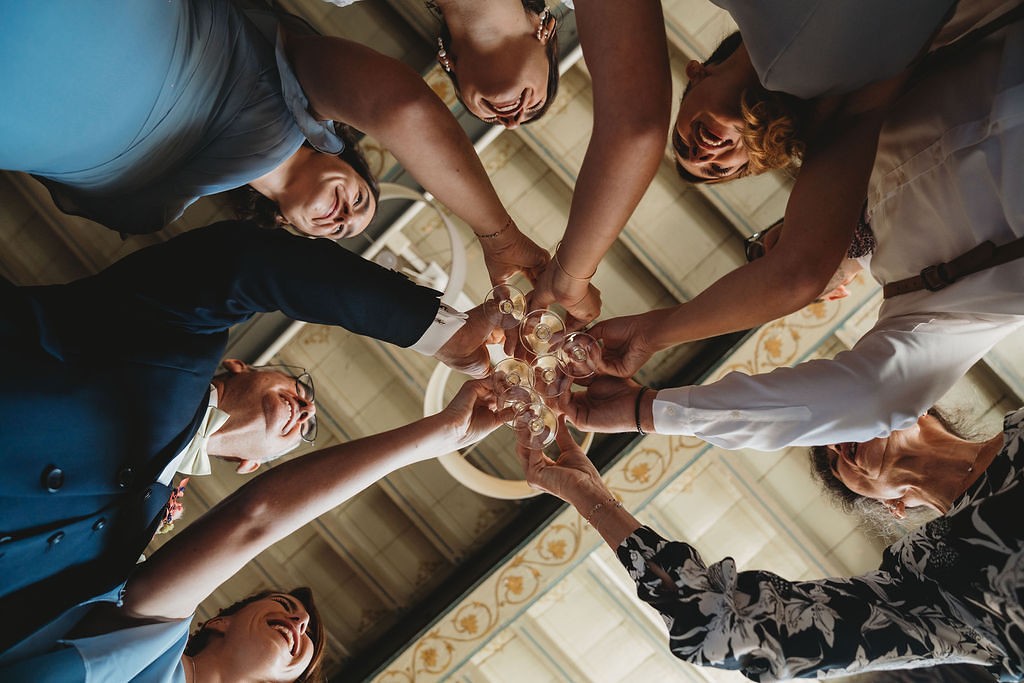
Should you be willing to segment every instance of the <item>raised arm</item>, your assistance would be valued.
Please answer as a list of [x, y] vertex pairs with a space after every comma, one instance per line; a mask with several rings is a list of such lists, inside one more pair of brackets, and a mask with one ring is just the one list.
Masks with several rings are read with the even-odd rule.
[[657, 0], [637, 0], [626, 3], [613, 0], [581, 0], [577, 3], [576, 18], [580, 41], [592, 82], [594, 118], [593, 132], [575, 186], [568, 223], [558, 254], [560, 267], [552, 261], [545, 270], [534, 292], [535, 305], [558, 301], [582, 322], [592, 320], [599, 312], [599, 300], [588, 294], [586, 278], [593, 274], [631, 216], [657, 170], [665, 151], [671, 108], [671, 82], [664, 22], [661, 5]]
[[492, 393], [485, 380], [466, 383], [446, 409], [437, 414], [391, 431], [321, 450], [283, 464], [249, 482], [188, 527], [145, 562], [128, 583], [124, 607], [127, 615], [136, 618], [174, 619], [189, 616], [203, 599], [263, 550], [390, 473], [406, 465], [441, 455], [477, 441], [501, 424], [500, 415], [491, 411]]
[[708, 566], [691, 544], [667, 541], [635, 519], [603, 483], [598, 472], [563, 429], [558, 436], [560, 452], [556, 462], [539, 451], [518, 450], [529, 483], [568, 502], [601, 534], [637, 585], [638, 596], [662, 615], [668, 628], [668, 645], [674, 655], [693, 664], [740, 671], [757, 681], [777, 681], [828, 670], [836, 673], [911, 664], [925, 660], [956, 661], [982, 650], [949, 626], [945, 599], [933, 580], [918, 581], [912, 568], [893, 571], [888, 566], [860, 577], [794, 582], [762, 570], [739, 571], [731, 557]]
[[[907, 315], [879, 323], [852, 348], [828, 360], [815, 360], [753, 376], [734, 372], [709, 385], [674, 388], [647, 392], [640, 407], [645, 432], [654, 428], [658, 433], [694, 435], [726, 449], [752, 448], [771, 452], [787, 446], [866, 441], [909, 426], [960, 379], [992, 346], [1024, 324], [1018, 316], [998, 315], [977, 316], [942, 314]], [[566, 414], [581, 428], [605, 431], [635, 431], [634, 407], [638, 386], [627, 381], [607, 378], [573, 397]]]
[[469, 139], [451, 113], [418, 74], [400, 62], [354, 42], [332, 37], [288, 35], [286, 50], [309, 101], [318, 116], [351, 124], [378, 140], [424, 188], [466, 222], [478, 236], [498, 234], [481, 240], [492, 282], [501, 282], [519, 268], [532, 276], [547, 262], [547, 254], [519, 232], [498, 197]]

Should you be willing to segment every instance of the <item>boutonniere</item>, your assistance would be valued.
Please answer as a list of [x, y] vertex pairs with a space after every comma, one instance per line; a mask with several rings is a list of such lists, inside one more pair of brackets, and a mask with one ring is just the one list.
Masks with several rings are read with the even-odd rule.
[[181, 501], [183, 497], [185, 489], [189, 481], [189, 477], [185, 477], [179, 482], [178, 486], [172, 489], [166, 509], [165, 515], [159, 528], [156, 533], [163, 534], [170, 532], [174, 527], [174, 521], [180, 519], [184, 511], [184, 507]]

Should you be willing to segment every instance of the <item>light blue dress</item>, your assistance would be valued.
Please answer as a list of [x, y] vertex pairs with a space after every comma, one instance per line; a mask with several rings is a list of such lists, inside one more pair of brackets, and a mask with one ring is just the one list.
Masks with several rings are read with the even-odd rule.
[[72, 608], [29, 638], [0, 655], [0, 681], [31, 681], [35, 683], [107, 683], [115, 681], [127, 683], [184, 683], [186, 679], [181, 661], [188, 638], [191, 618], [176, 621], [148, 624], [119, 630], [87, 638], [65, 639], [65, 635], [92, 607], [102, 602], [120, 603], [123, 584], [108, 593], [94, 598]]
[[[152, 232], [174, 220], [198, 197], [239, 187], [275, 168], [296, 151], [305, 138], [296, 116], [312, 120], [304, 110], [293, 114], [284, 96], [274, 47], [276, 23], [264, 24], [262, 31], [227, 0], [47, 0], [43, 2], [5, 3], [0, 10], [0, 87], [5, 103], [0, 109], [0, 168], [31, 173], [46, 184], [61, 210], [90, 218], [125, 233]], [[306, 102], [288, 68], [290, 91], [300, 91], [291, 104]]]

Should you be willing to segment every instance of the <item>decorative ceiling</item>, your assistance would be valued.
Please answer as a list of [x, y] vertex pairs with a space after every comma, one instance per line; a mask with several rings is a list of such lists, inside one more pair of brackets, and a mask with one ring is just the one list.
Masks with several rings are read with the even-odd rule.
[[[331, 680], [428, 681], [585, 681], [736, 680], [739, 675], [691, 668], [670, 657], [657, 615], [637, 604], [627, 575], [577, 514], [547, 497], [500, 501], [459, 484], [436, 460], [402, 469], [265, 552], [202, 605], [199, 619], [246, 594], [265, 587], [312, 586], [326, 621]], [[865, 571], [877, 563], [880, 543], [864, 536], [855, 521], [828, 507], [808, 479], [804, 453], [724, 453], [695, 439], [611, 435], [596, 439], [590, 454], [605, 468], [612, 487], [639, 517], [667, 536], [689, 539], [710, 559], [732, 554], [741, 566], [764, 567], [793, 578]], [[490, 130], [467, 116], [432, 59], [436, 20], [414, 0], [366, 0], [344, 9], [316, 0], [281, 3], [322, 31], [364, 42], [419, 69], [466, 127], [503, 202], [524, 232], [551, 249], [564, 229], [575, 178], [590, 136], [592, 116], [589, 74], [576, 49], [571, 12], [562, 23], [563, 74], [558, 98], [543, 120], [514, 131]], [[712, 187], [690, 188], [678, 181], [666, 143], [666, 158], [645, 197], [593, 279], [604, 295], [604, 318], [685, 302], [742, 262], [742, 238], [781, 217], [789, 188], [787, 179], [770, 175]], [[318, 447], [394, 428], [423, 415], [425, 390], [437, 363], [430, 359], [336, 329], [264, 317], [233, 334], [231, 354], [250, 361], [271, 360], [306, 367], [315, 377], [321, 424]], [[61, 282], [95, 272], [134, 249], [229, 216], [217, 198], [200, 201], [169, 231], [124, 242], [113, 232], [57, 212], [41, 187], [25, 175], [0, 176], [0, 274], [20, 284]], [[734, 369], [755, 372], [813, 357], [827, 357], [852, 344], [872, 323], [878, 302], [876, 288], [861, 276], [853, 296], [839, 303], [818, 304], [750, 334], [690, 344], [657, 355], [640, 379], [656, 387], [704, 381]], [[449, 235], [435, 210], [398, 200], [385, 202], [369, 233], [345, 246], [443, 288], [452, 256]], [[706, 55], [731, 29], [729, 18], [705, 0], [664, 1], [676, 93], [682, 92], [685, 61]], [[1012, 340], [988, 357], [956, 391], [956, 397], [989, 420], [1020, 402], [1024, 360]], [[463, 456], [476, 468], [493, 476], [520, 480], [509, 431], [501, 430]], [[212, 476], [191, 481], [185, 499], [187, 523], [246, 480], [224, 465]], [[489, 288], [482, 258], [468, 229], [456, 219], [468, 267], [463, 303], [479, 303]], [[366, 154], [384, 181], [414, 185], [385, 149], [366, 138]], [[446, 384], [447, 396], [460, 384], [454, 376]]]

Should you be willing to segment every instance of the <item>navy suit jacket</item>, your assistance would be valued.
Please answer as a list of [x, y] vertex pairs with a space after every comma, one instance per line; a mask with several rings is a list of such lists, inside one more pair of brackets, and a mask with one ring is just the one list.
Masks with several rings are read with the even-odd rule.
[[[0, 615], [33, 614], [39, 624], [86, 598], [110, 589], [125, 579], [162, 518], [171, 490], [155, 481], [168, 462], [190, 441], [207, 406], [209, 387], [225, 349], [229, 328], [258, 312], [278, 310], [295, 319], [338, 326], [404, 347], [416, 342], [433, 321], [439, 306], [438, 294], [327, 241], [307, 239], [238, 222], [227, 222], [196, 230], [131, 255], [96, 276], [63, 285], [19, 288], [1, 280], [0, 344], [9, 363], [0, 380]], [[31, 631], [32, 624], [2, 619], [0, 649]]]

